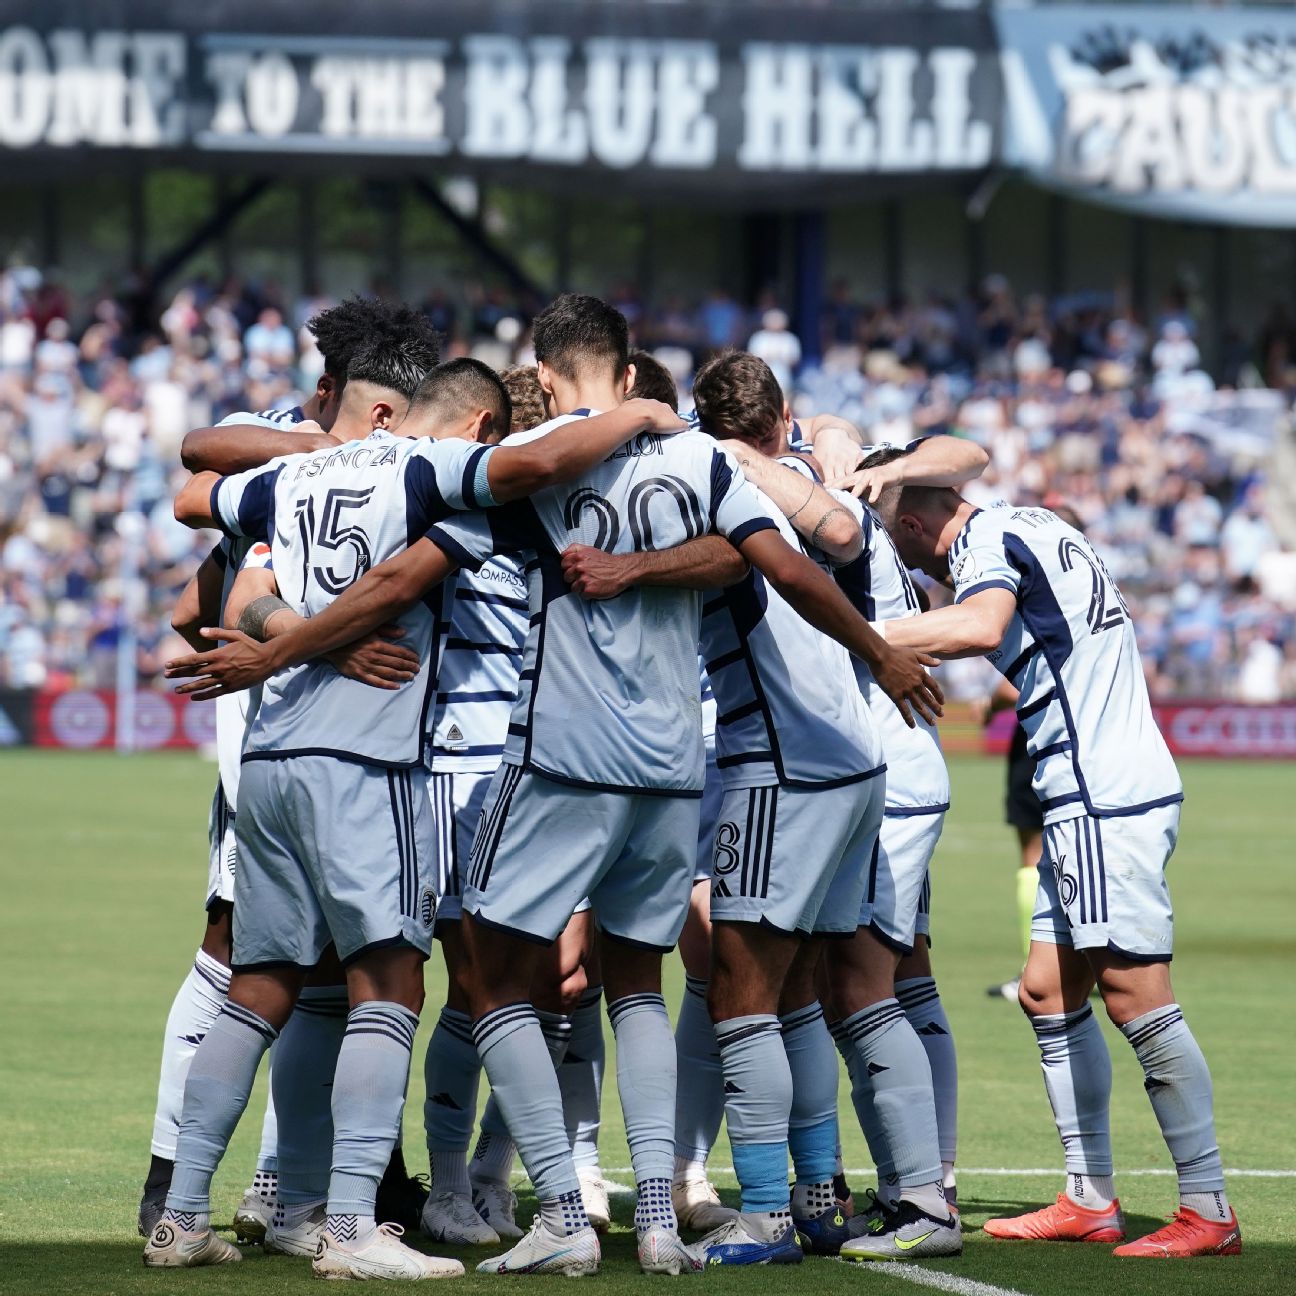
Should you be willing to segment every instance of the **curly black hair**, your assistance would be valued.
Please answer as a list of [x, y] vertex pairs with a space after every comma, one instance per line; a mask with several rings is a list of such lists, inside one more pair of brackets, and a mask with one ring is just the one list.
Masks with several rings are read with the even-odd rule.
[[309, 320], [306, 327], [312, 334], [323, 357], [326, 372], [338, 380], [344, 379], [357, 352], [371, 345], [405, 343], [425, 373], [439, 363], [441, 338], [425, 317], [415, 309], [403, 303], [353, 296], [335, 306], [324, 310]]

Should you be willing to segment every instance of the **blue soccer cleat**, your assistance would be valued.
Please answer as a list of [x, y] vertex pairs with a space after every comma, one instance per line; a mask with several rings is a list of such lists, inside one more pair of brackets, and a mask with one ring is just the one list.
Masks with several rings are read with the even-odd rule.
[[747, 1230], [741, 1216], [727, 1222], [703, 1238], [695, 1247], [704, 1256], [708, 1265], [746, 1265], [799, 1264], [803, 1257], [795, 1226], [790, 1223], [778, 1238], [768, 1241], [754, 1236]]

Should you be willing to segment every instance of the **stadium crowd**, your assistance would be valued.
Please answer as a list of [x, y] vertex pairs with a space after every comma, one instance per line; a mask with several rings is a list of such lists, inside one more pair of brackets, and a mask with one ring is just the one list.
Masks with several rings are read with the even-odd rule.
[[[821, 323], [820, 362], [803, 362], [804, 343], [771, 297], [750, 311], [718, 288], [698, 303], [647, 308], [630, 286], [611, 294], [641, 344], [653, 350], [686, 389], [695, 366], [717, 350], [736, 345], [762, 356], [789, 391], [796, 413], [835, 413], [860, 425], [868, 441], [902, 442], [930, 431], [954, 431], [980, 441], [993, 456], [977, 498], [1071, 503], [1131, 602], [1154, 696], [1218, 696], [1258, 702], [1296, 696], [1296, 563], [1266, 517], [1265, 438], [1233, 435], [1236, 418], [1209, 418], [1217, 383], [1202, 369], [1196, 314], [1187, 300], [1169, 299], [1157, 317], [1140, 324], [1111, 293], [1022, 298], [998, 275], [964, 298], [864, 303], [844, 281], [833, 284]], [[181, 437], [233, 410], [293, 406], [323, 367], [304, 320], [329, 301], [313, 296], [291, 304], [269, 284], [192, 282], [179, 289], [155, 319], [136, 291], [111, 287], [78, 301], [33, 266], [11, 265], [0, 278], [0, 685], [109, 684], [123, 630], [134, 626], [140, 682], [156, 682], [164, 660], [180, 647], [168, 626], [173, 603], [208, 546], [171, 516]], [[462, 305], [433, 290], [421, 308], [448, 339], [447, 355], [472, 354], [497, 366], [529, 358], [526, 311], [499, 293], [480, 291]], [[1296, 324], [1276, 313], [1251, 346], [1230, 338], [1221, 357], [1220, 387], [1257, 389], [1261, 422], [1289, 418], [1296, 381]], [[122, 578], [138, 559], [139, 580]]]

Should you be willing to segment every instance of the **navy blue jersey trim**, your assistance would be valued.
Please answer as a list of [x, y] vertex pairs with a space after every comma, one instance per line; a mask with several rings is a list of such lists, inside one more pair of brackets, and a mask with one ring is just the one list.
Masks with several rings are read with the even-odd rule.
[[1048, 690], [1033, 702], [1024, 707], [1018, 709], [1017, 716], [1019, 722], [1025, 720], [1046, 709], [1055, 699], [1057, 695], [1056, 687]]
[[219, 495], [220, 489], [225, 480], [224, 476], [218, 478], [209, 491], [209, 512], [215, 526], [228, 533], [233, 534], [232, 530], [225, 522], [219, 507]]
[[957, 594], [954, 601], [957, 605], [966, 599], [976, 594], [992, 589], [1004, 589], [1016, 595], [1018, 590], [1010, 581], [1004, 578], [993, 578], [976, 583]]
[[490, 756], [501, 756], [505, 748], [502, 744], [495, 745], [485, 744], [450, 747], [434, 743], [432, 745], [434, 754], [450, 758], [461, 757]]
[[753, 714], [757, 713], [762, 709], [760, 699], [753, 700], [722, 715], [718, 714], [716, 718], [717, 726], [732, 724]]
[[1045, 812], [1062, 806], [1082, 802], [1084, 798], [1079, 791], [1059, 796], [1040, 800], [1040, 808]]
[[402, 934], [370, 942], [343, 956], [339, 953], [339, 960], [344, 968], [351, 966], [354, 962], [368, 954], [378, 950], [405, 946], [415, 950], [421, 954], [425, 960], [428, 954]]
[[511, 690], [487, 690], [483, 691], [439, 692], [436, 697], [439, 704], [469, 703], [504, 701], [512, 702], [516, 696], [516, 692]]
[[461, 586], [456, 589], [454, 596], [455, 601], [470, 602], [495, 606], [503, 606], [515, 610], [525, 612], [529, 611], [529, 604], [526, 598], [506, 596], [488, 591], [478, 591]]
[[602, 936], [633, 948], [664, 954], [670, 954], [675, 947], [672, 945], [659, 945], [634, 939], [611, 930], [599, 922], [598, 929]]
[[715, 762], [718, 770], [744, 764], [760, 762], [773, 762], [773, 751], [765, 750], [718, 757]]
[[950, 810], [950, 802], [937, 805], [916, 807], [886, 807], [884, 811], [884, 818], [909, 818], [943, 814]]
[[1041, 646], [1037, 643], [1024, 651], [1011, 663], [1002, 670], [1004, 677], [1010, 679], [1025, 667], [1041, 650]]
[[216, 544], [210, 552], [209, 557], [222, 571], [226, 570], [229, 564], [229, 558], [228, 543], [223, 540]]
[[475, 572], [479, 570], [488, 559], [479, 558], [437, 526], [433, 526], [426, 531], [424, 537], [432, 542], [448, 557], [455, 561], [457, 565]]
[[1104, 819], [1129, 817], [1145, 813], [1155, 809], [1182, 803], [1184, 799], [1184, 793], [1180, 792], [1165, 797], [1128, 807], [1105, 808], [1091, 807], [1088, 812], [1095, 818]]
[[245, 751], [241, 758], [241, 763], [263, 760], [280, 760], [303, 756], [324, 756], [355, 764], [388, 770], [410, 770], [422, 767], [421, 757], [408, 761], [388, 761], [348, 751], [324, 748], [301, 748], [266, 751]]
[[1037, 764], [1054, 755], [1072, 750], [1072, 743], [1068, 740], [1064, 740], [1049, 745], [1032, 754], [1034, 760]]
[[819, 781], [799, 780], [783, 776], [779, 780], [779, 786], [790, 789], [812, 791], [832, 789], [869, 781], [886, 773], [887, 767], [884, 763], [876, 768], [833, 779]]
[[914, 952], [914, 945], [904, 943], [895, 939], [882, 929], [876, 920], [872, 920], [865, 929], [872, 933], [880, 942], [894, 952], [906, 957]]
[[481, 654], [502, 655], [522, 659], [523, 651], [511, 644], [505, 645], [487, 642], [480, 642], [452, 636], [445, 641], [444, 650], [469, 650]]
[[767, 518], [754, 518], [740, 524], [731, 530], [725, 538], [736, 547], [741, 545], [746, 539], [755, 534], [764, 530], [777, 530], [777, 526], [773, 519]]
[[[478, 468], [482, 458], [492, 447], [483, 445], [470, 453], [466, 461], [461, 484], [461, 493], [470, 510], [488, 507], [495, 503], [493, 495], [487, 500], [482, 500], [477, 497], [474, 487]], [[489, 492], [489, 477], [487, 477], [487, 491]]]
[[1145, 964], [1168, 963], [1172, 961], [1172, 953], [1158, 954], [1142, 954], [1130, 952], [1122, 949], [1113, 942], [1108, 941], [1106, 948], [1118, 956], [1136, 964]]
[[704, 795], [702, 790], [659, 789], [631, 785], [615, 784], [579, 779], [547, 770], [529, 760], [522, 767], [526, 772], [552, 783], [580, 790], [695, 800], [699, 800]]
[[709, 676], [717, 671], [745, 660], [745, 650], [740, 647], [716, 658], [709, 660], [705, 663], [705, 668]]

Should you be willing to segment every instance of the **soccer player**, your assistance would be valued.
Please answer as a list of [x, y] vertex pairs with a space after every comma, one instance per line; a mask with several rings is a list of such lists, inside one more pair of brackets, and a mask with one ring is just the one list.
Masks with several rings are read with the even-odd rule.
[[[473, 850], [464, 925], [475, 1041], [542, 1206], [529, 1234], [507, 1255], [478, 1267], [491, 1273], [591, 1272], [598, 1266], [598, 1239], [586, 1220], [543, 1033], [527, 1000], [538, 950], [557, 936], [582, 897], [590, 896], [601, 931], [610, 1016], [618, 1042], [618, 1076], [639, 1195], [636, 1216], [641, 1266], [653, 1272], [678, 1272], [701, 1263], [679, 1243], [670, 1201], [674, 1083], [670, 1030], [660, 992], [660, 958], [679, 935], [693, 871], [702, 762], [694, 668], [700, 597], [683, 584], [715, 580], [717, 540], [696, 558], [667, 548], [713, 529], [728, 536], [804, 614], [869, 658], [903, 707], [936, 708], [940, 695], [914, 655], [891, 659], [825, 574], [772, 533], [777, 527], [711, 440], [688, 434], [668, 440], [650, 432], [597, 466], [574, 488], [543, 491], [528, 504], [488, 516], [498, 535], [470, 519], [436, 528], [429, 540], [377, 568], [313, 620], [263, 647], [243, 642], [193, 660], [199, 694], [256, 680], [265, 669], [314, 655], [385, 620], [443, 578], [453, 561], [476, 564], [500, 546], [533, 551], [528, 573], [532, 616], [520, 691], [500, 772], [493, 782]], [[576, 419], [587, 437], [596, 424], [589, 410], [619, 405], [627, 383], [625, 320], [598, 300], [568, 295], [555, 302], [535, 322], [535, 345], [547, 407], [561, 417], [526, 444], [542, 445]], [[599, 547], [568, 543], [574, 537], [638, 554], [637, 563], [668, 581], [603, 604], [567, 596], [602, 555]], [[538, 872], [535, 846], [563, 825], [554, 869]]]
[[[236, 853], [234, 832], [242, 739], [256, 705], [248, 694], [220, 698], [215, 706], [219, 776], [210, 814], [206, 931], [192, 968], [173, 1000], [164, 1036], [150, 1166], [138, 1211], [139, 1234], [148, 1238], [161, 1215], [172, 1172], [184, 1084], [195, 1049], [214, 1021], [229, 984], [230, 932]], [[415, 349], [421, 377], [439, 358], [438, 336], [418, 314], [405, 306], [354, 297], [313, 317], [308, 323], [325, 363], [311, 398], [293, 409], [230, 414], [217, 427], [189, 433], [181, 455], [190, 468], [211, 468], [216, 457], [227, 472], [254, 467], [277, 454], [310, 451], [332, 443], [327, 434], [337, 415], [349, 364], [364, 343], [400, 342]], [[196, 635], [201, 626], [222, 623], [226, 596], [252, 548], [247, 542], [225, 539], [216, 547], [182, 595], [173, 618], [174, 628], [199, 651], [206, 645]], [[273, 1213], [277, 1180], [275, 1115], [272, 1101], [268, 1102], [256, 1175], [234, 1216], [238, 1237], [259, 1241]], [[252, 461], [230, 453], [248, 448], [247, 427], [262, 428]]]
[[1170, 985], [1173, 916], [1164, 872], [1178, 835], [1183, 784], [1152, 716], [1133, 626], [1117, 586], [1084, 536], [1045, 508], [976, 508], [953, 490], [907, 487], [901, 494], [892, 532], [904, 561], [954, 585], [956, 604], [920, 616], [881, 623], [888, 640], [947, 657], [984, 654], [1019, 691], [1017, 709], [1036, 768], [1034, 786], [1044, 813], [1044, 841], [1031, 946], [1018, 995], [1038, 1039], [1045, 1083], [1066, 1154], [1066, 1187], [1053, 1204], [1021, 1216], [986, 1221], [985, 1232], [995, 1238], [1120, 1242], [1126, 1229], [1114, 1188], [1109, 1116], [1111, 1063], [1087, 996], [1096, 982], [1109, 1017], [1135, 1050], [1153, 1109], [1177, 1170], [1180, 1204], [1171, 1223], [1145, 1237], [1115, 1248], [1118, 1257], [1181, 1257], [1239, 1254], [1242, 1237], [1228, 1201], [1214, 1129], [1210, 1073]]
[[[925, 1143], [928, 1155], [923, 1164], [905, 1166], [887, 1204], [893, 1207], [901, 1192], [926, 1223], [923, 1253], [955, 1254], [961, 1247], [958, 1226], [931, 1180], [939, 1130], [946, 1175], [952, 1184], [956, 1106], [956, 1074], [950, 1034], [924, 949], [915, 958], [929, 863], [948, 807], [949, 782], [934, 727], [922, 723], [910, 729], [859, 662], [851, 690], [865, 699], [886, 751], [886, 815], [858, 907], [859, 921], [846, 940], [831, 943], [830, 968], [835, 1000], [847, 999], [843, 1014], [867, 1023], [886, 1016], [877, 1032], [837, 1032], [879, 1168], [894, 1173], [891, 1145], [898, 1144], [906, 1155]], [[789, 452], [792, 421], [776, 378], [759, 358], [737, 352], [719, 356], [700, 370], [693, 390], [703, 425], [724, 438], [751, 480], [768, 491], [787, 474], [775, 460], [814, 481], [814, 470], [804, 457]], [[843, 518], [858, 517], [855, 552], [833, 554], [836, 578], [858, 609], [872, 620], [883, 607], [895, 615], [911, 615], [918, 610], [917, 594], [874, 513], [841, 493], [834, 506]], [[816, 491], [801, 485], [779, 501], [798, 530], [812, 540], [816, 534]], [[847, 1238], [840, 1213], [825, 1211], [817, 1229], [802, 1228], [807, 1247], [834, 1252]], [[891, 1245], [899, 1220], [862, 1216], [851, 1230], [857, 1236], [872, 1225], [867, 1247], [870, 1258], [883, 1246], [903, 1257], [910, 1251]], [[945, 1130], [936, 1118], [931, 1067], [921, 1043], [941, 1044]], [[833, 1048], [820, 1019], [817, 1038], [801, 1046], [821, 1071]], [[926, 471], [941, 464], [942, 444], [924, 448]], [[918, 1020], [901, 1021], [897, 994], [904, 994]], [[913, 961], [913, 971], [896, 987], [896, 971], [903, 957]], [[865, 1036], [871, 1056], [860, 1061]], [[952, 442], [953, 456], [963, 456], [963, 448]], [[911, 1089], [900, 1102], [903, 1084]]]
[[[421, 602], [402, 617], [405, 644], [420, 658], [412, 677], [387, 694], [373, 693], [321, 664], [285, 670], [267, 680], [262, 704], [244, 747], [243, 792], [253, 811], [239, 823], [240, 867], [230, 997], [195, 1058], [187, 1085], [177, 1164], [166, 1212], [145, 1250], [149, 1265], [186, 1266], [234, 1261], [240, 1254], [209, 1229], [209, 1183], [248, 1096], [258, 1060], [288, 1018], [305, 976], [331, 941], [346, 968], [352, 1005], [332, 1087], [333, 1153], [326, 1224], [313, 1267], [324, 1277], [433, 1277], [462, 1272], [461, 1265], [421, 1256], [399, 1242], [399, 1230], [374, 1224], [374, 1197], [399, 1126], [435, 906], [433, 838], [430, 802], [413, 794], [412, 771], [422, 765], [423, 729], [431, 682], [432, 612]], [[182, 490], [175, 509], [180, 520], [270, 542], [280, 589], [298, 614], [322, 612], [372, 564], [400, 550], [451, 509], [494, 504], [582, 472], [644, 424], [566, 433], [537, 446], [494, 448], [457, 439], [400, 438], [388, 433], [401, 381], [361, 383], [351, 374], [345, 401], [370, 404], [374, 430], [335, 449], [278, 461], [228, 479], [201, 473]], [[244, 615], [248, 623], [264, 621], [268, 609], [253, 602]]]

